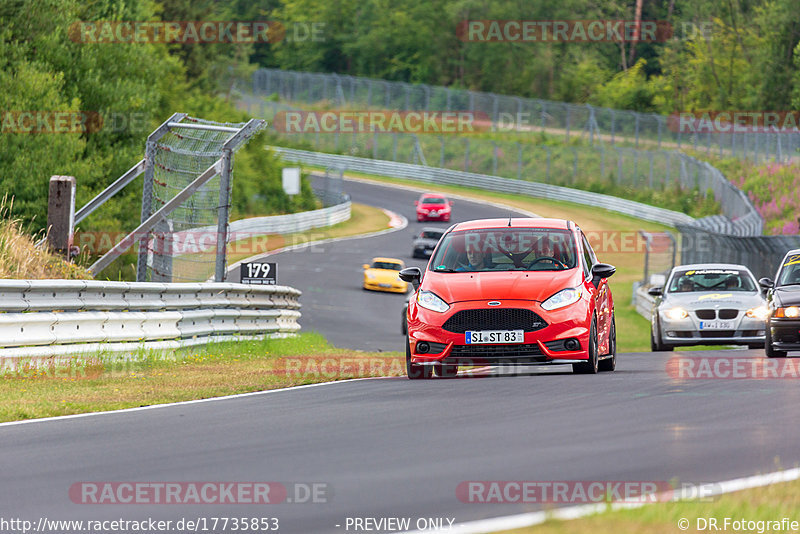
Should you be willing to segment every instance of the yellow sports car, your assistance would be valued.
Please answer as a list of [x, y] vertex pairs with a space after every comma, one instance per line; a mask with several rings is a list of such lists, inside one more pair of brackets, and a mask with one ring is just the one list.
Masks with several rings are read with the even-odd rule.
[[398, 277], [398, 272], [406, 267], [402, 260], [390, 258], [377, 257], [372, 259], [371, 264], [364, 264], [363, 288], [367, 290], [373, 290], [402, 293], [406, 293], [409, 288], [409, 284]]

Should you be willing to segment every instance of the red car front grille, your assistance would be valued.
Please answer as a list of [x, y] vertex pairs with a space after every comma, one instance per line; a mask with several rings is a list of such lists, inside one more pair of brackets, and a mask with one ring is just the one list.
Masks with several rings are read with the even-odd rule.
[[475, 309], [458, 311], [445, 322], [442, 329], [456, 333], [463, 333], [467, 331], [482, 330], [521, 330], [528, 332], [539, 330], [548, 325], [536, 312], [526, 309], [502, 308], [500, 309]]

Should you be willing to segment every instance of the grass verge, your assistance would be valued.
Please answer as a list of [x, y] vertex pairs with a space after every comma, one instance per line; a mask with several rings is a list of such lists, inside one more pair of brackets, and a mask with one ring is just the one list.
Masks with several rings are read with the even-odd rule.
[[[791, 481], [732, 493], [700, 501], [686, 501], [651, 504], [640, 508], [608, 511], [595, 515], [567, 521], [550, 520], [540, 525], [503, 532], [510, 534], [594, 534], [598, 533], [647, 534], [686, 532], [690, 533], [716, 531], [752, 532], [797, 531], [797, 527], [770, 528], [767, 522], [780, 521], [784, 518], [800, 523], [800, 515], [797, 504], [800, 500], [800, 481]], [[753, 525], [736, 528], [733, 522], [738, 520], [753, 521]], [[709, 525], [709, 521], [716, 519], [717, 530]], [[730, 523], [725, 523], [727, 517]]]
[[293, 338], [216, 343], [169, 352], [142, 351], [126, 360], [118, 354], [100, 353], [70, 360], [61, 364], [20, 365], [17, 370], [5, 370], [0, 377], [0, 421], [10, 421], [112, 410], [207, 398], [352, 378], [405, 374], [404, 359], [396, 352], [371, 353], [333, 348], [319, 334], [305, 333]]

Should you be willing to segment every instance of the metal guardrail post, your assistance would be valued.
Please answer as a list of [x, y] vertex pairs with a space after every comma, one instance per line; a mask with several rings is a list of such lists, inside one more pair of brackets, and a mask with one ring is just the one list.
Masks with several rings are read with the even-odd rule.
[[222, 156], [220, 160], [220, 180], [219, 199], [215, 267], [215, 282], [225, 282], [225, 271], [229, 217], [229, 213], [231, 189], [231, 173], [233, 161], [232, 149], [224, 147]]
[[545, 179], [546, 183], [550, 183], [551, 173], [551, 163], [552, 155], [550, 146], [545, 146], [546, 152], [546, 170]]

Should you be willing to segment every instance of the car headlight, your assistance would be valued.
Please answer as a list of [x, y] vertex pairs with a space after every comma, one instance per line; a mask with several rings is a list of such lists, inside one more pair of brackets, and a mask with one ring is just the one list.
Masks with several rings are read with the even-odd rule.
[[417, 303], [424, 308], [438, 312], [443, 313], [449, 310], [449, 305], [434, 293], [430, 291], [419, 291], [417, 295]]
[[756, 307], [746, 310], [746, 317], [753, 318], [762, 321], [766, 320], [769, 314], [769, 309], [764, 305]]
[[567, 288], [556, 293], [544, 301], [541, 305], [542, 308], [549, 311], [557, 309], [577, 302], [581, 297], [582, 293], [580, 288]]
[[800, 307], [796, 306], [790, 306], [788, 307], [780, 307], [776, 309], [775, 316], [776, 317], [795, 318], [800, 317]]
[[678, 320], [686, 318], [688, 316], [688, 312], [684, 309], [680, 307], [676, 307], [669, 309], [666, 313], [667, 317], [672, 320]]

